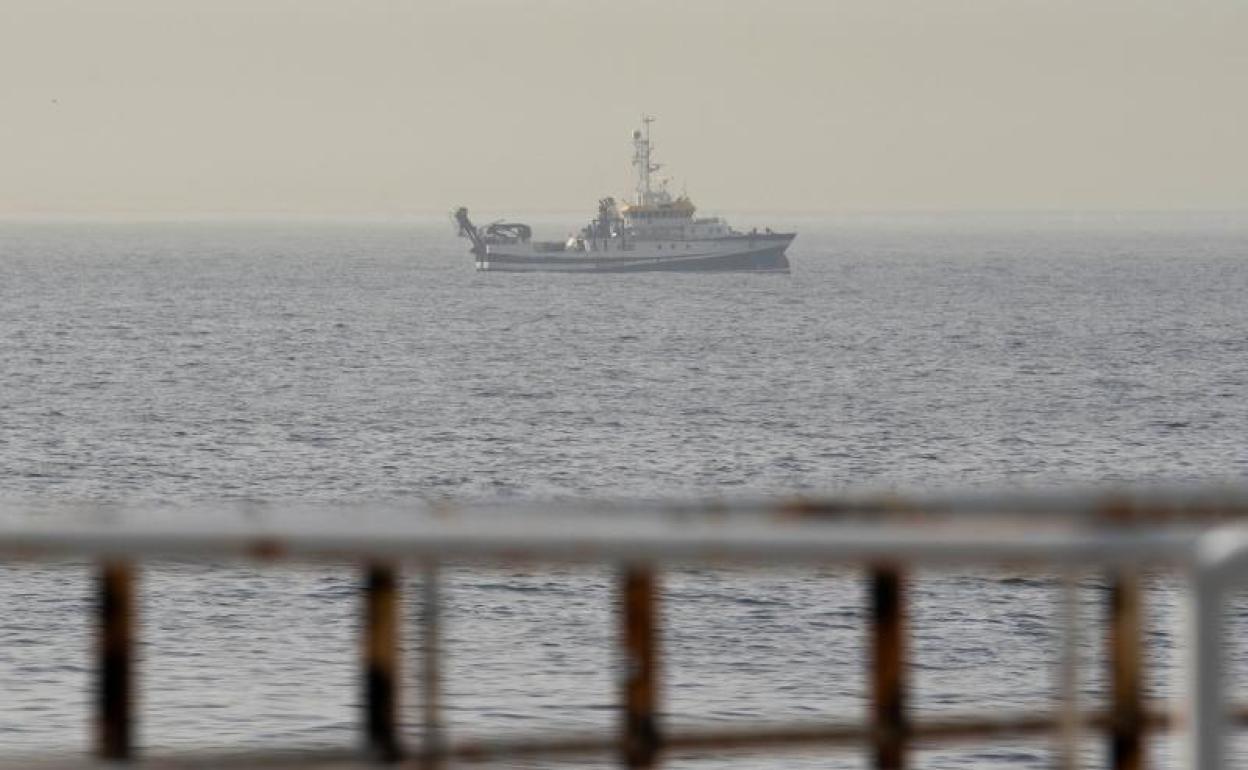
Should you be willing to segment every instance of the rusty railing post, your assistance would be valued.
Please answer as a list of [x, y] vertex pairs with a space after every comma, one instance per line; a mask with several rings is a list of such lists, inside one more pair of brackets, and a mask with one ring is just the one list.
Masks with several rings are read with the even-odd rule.
[[1081, 764], [1079, 755], [1080, 735], [1082, 725], [1079, 692], [1079, 681], [1080, 573], [1071, 567], [1062, 572], [1060, 606], [1061, 646], [1056, 687], [1059, 702], [1058, 731], [1056, 738], [1056, 767], [1062, 770], [1079, 770]]
[[128, 563], [111, 562], [103, 564], [99, 577], [97, 688], [97, 756], [106, 761], [120, 761], [132, 758], [133, 746], [133, 729], [134, 625], [135, 609], [133, 569]]
[[655, 767], [661, 743], [657, 714], [659, 698], [658, 657], [658, 609], [657, 580], [652, 568], [626, 567], [622, 577], [623, 706], [624, 710], [621, 740], [622, 758], [626, 767], [635, 769]]
[[398, 591], [396, 571], [392, 565], [371, 564], [366, 567], [365, 579], [363, 652], [366, 743], [370, 757], [380, 761], [397, 761], [401, 753], [398, 731], [398, 681], [399, 659], [398, 628]]
[[1142, 625], [1141, 586], [1139, 573], [1122, 569], [1110, 575], [1109, 607], [1110, 625], [1108, 636], [1111, 692], [1110, 747], [1111, 767], [1115, 770], [1142, 770], [1144, 766], [1143, 734], [1144, 730], [1141, 645]]
[[905, 766], [908, 725], [906, 719], [906, 656], [904, 590], [903, 576], [899, 570], [892, 566], [873, 568], [871, 576], [872, 653], [870, 678], [872, 683], [874, 766], [880, 770], [902, 770]]
[[421, 680], [423, 732], [423, 766], [429, 770], [437, 770], [442, 767], [445, 749], [442, 740], [440, 710], [441, 689], [440, 636], [441, 613], [439, 583], [439, 567], [434, 561], [426, 564], [423, 576], [420, 625], [421, 661]]

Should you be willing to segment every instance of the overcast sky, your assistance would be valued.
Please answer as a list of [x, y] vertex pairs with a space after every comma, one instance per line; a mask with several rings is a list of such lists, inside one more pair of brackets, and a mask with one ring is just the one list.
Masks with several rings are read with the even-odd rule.
[[1248, 3], [1241, 0], [994, 0], [850, 1], [512, 0], [398, 1], [260, 0], [0, 0], [0, 213], [291, 213], [390, 214], [443, 212], [458, 204], [497, 211], [593, 211], [598, 197], [630, 191], [630, 134], [643, 110], [658, 115], [654, 142], [671, 175], [704, 209], [763, 211], [1248, 209]]

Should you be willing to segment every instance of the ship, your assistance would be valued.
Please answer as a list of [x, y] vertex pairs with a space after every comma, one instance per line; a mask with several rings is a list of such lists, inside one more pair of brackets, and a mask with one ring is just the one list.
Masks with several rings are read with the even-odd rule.
[[785, 252], [797, 233], [754, 228], [745, 232], [736, 230], [720, 217], [696, 217], [697, 209], [686, 193], [675, 197], [668, 192], [668, 180], [656, 176], [662, 166], [654, 161], [650, 127], [655, 118], [642, 116], [642, 128], [633, 131], [633, 163], [637, 175], [635, 195], [631, 203], [621, 203], [611, 196], [600, 199], [595, 218], [579, 232], [559, 241], [534, 240], [532, 227], [521, 222], [497, 221], [477, 228], [471, 221], [465, 206], [452, 213], [460, 236], [469, 239], [478, 272], [576, 272], [609, 273], [667, 271], [769, 272], [786, 273], [791, 269]]

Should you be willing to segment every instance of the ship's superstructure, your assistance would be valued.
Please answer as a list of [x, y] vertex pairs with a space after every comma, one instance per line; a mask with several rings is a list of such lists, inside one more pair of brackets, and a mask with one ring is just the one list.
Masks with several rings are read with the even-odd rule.
[[667, 190], [667, 181], [655, 176], [662, 166], [654, 161], [650, 129], [653, 118], [645, 116], [642, 128], [633, 132], [633, 164], [638, 174], [634, 202], [622, 205], [610, 196], [599, 201], [597, 216], [579, 232], [562, 241], [534, 241], [529, 225], [500, 221], [478, 228], [470, 221], [466, 207], [453, 213], [461, 236], [469, 238], [479, 271], [639, 272], [644, 271], [756, 271], [787, 272], [790, 266], [784, 252], [796, 234], [765, 231], [738, 232], [718, 217], [695, 217], [696, 207], [685, 194], [674, 198]]

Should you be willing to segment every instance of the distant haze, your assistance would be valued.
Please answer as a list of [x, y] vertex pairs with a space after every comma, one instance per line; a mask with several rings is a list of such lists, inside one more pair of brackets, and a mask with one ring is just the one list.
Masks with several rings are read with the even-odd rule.
[[674, 181], [706, 209], [758, 211], [1248, 209], [1248, 4], [1239, 0], [1002, 0], [922, 2], [595, 0], [324, 1], [2, 0], [0, 12], [0, 214], [214, 213], [391, 214], [444, 211], [458, 204], [491, 211], [591, 211], [599, 197], [631, 190], [630, 135], [641, 112], [654, 113], [656, 152]]

